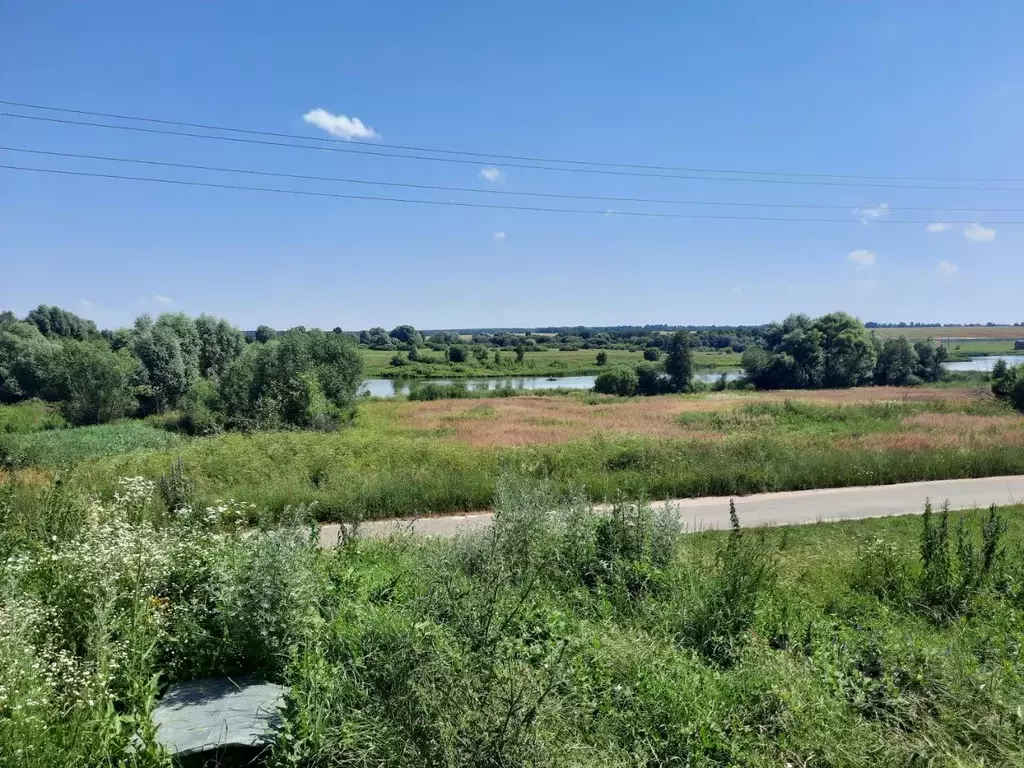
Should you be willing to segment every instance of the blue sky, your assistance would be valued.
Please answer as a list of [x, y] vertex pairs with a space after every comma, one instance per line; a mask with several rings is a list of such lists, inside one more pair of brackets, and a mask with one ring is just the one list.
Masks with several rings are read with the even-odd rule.
[[[302, 118], [315, 109], [361, 121], [347, 124], [386, 143], [508, 154], [671, 166], [864, 175], [1024, 179], [1024, 45], [1024, 6], [1018, 2], [954, 3], [917, 2], [385, 3], [91, 3], [11, 1], [0, 6], [0, 99], [321, 137], [329, 134]], [[647, 323], [758, 323], [796, 311], [848, 310], [867, 320], [1024, 321], [1024, 226], [992, 222], [1024, 220], [1020, 213], [902, 213], [900, 206], [1024, 208], [1024, 191], [905, 189], [744, 183], [551, 172], [507, 167], [500, 162], [438, 163], [129, 133], [0, 117], [0, 146], [309, 174], [511, 191], [831, 206], [840, 223], [699, 220], [466, 209], [177, 187], [0, 170], [0, 305], [22, 313], [39, 303], [59, 304], [110, 327], [129, 323], [137, 313], [171, 310], [222, 315], [242, 326], [445, 327]], [[0, 152], [0, 164], [472, 202], [482, 196], [243, 177]], [[567, 206], [599, 209], [797, 216], [800, 210], [561, 202]], [[928, 232], [924, 222], [976, 221]], [[549, 205], [547, 201], [515, 198], [496, 202]], [[480, 174], [489, 166], [501, 173], [491, 181]]]

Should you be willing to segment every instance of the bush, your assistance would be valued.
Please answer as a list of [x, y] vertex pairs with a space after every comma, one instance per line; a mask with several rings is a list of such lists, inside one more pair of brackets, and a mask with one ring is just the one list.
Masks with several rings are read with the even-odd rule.
[[596, 356], [596, 364], [599, 366], [603, 366], [607, 364], [608, 360], [608, 354], [604, 351], [599, 351]]
[[453, 363], [464, 363], [467, 359], [467, 353], [465, 347], [458, 345], [454, 345], [448, 348], [448, 360]]
[[600, 373], [595, 380], [594, 391], [603, 394], [608, 394], [620, 396], [632, 396], [637, 394], [639, 381], [636, 370], [622, 365]]
[[1010, 367], [1000, 360], [992, 370], [992, 392], [996, 397], [1009, 403], [1017, 410], [1024, 413], [1024, 364]]
[[648, 347], [643, 350], [643, 359], [647, 361], [657, 361], [660, 356], [660, 350], [655, 347]]
[[55, 360], [54, 390], [59, 395], [61, 412], [68, 422], [75, 426], [101, 424], [119, 419], [136, 409], [137, 403], [130, 388], [130, 383], [138, 368], [137, 361], [125, 351], [114, 352], [103, 342], [65, 341]]
[[637, 393], [641, 395], [650, 396], [662, 394], [671, 391], [671, 383], [667, 376], [663, 374], [659, 367], [649, 364], [641, 364], [636, 367], [637, 383]]

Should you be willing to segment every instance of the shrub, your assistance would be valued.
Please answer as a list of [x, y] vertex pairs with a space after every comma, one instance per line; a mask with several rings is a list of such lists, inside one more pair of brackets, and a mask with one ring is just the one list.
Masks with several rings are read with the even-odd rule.
[[1005, 361], [999, 361], [992, 371], [992, 392], [996, 397], [1009, 403], [1020, 412], [1024, 413], [1024, 364], [1011, 367], [1006, 366]]
[[608, 354], [604, 351], [599, 351], [596, 356], [596, 363], [598, 366], [602, 366], [606, 365], [608, 360]]
[[595, 379], [594, 391], [603, 394], [608, 394], [620, 396], [632, 396], [637, 394], [639, 381], [636, 370], [623, 366], [601, 372]]
[[447, 352], [449, 361], [453, 363], [464, 363], [467, 359], [467, 355], [466, 348], [460, 345], [453, 345], [449, 347]]
[[655, 347], [648, 347], [643, 350], [643, 359], [647, 361], [657, 361], [660, 356], [660, 350]]
[[101, 424], [121, 418], [137, 408], [137, 404], [129, 385], [137, 370], [137, 361], [125, 351], [114, 352], [103, 342], [65, 341], [55, 360], [54, 391], [59, 395], [61, 412], [68, 422], [76, 426]]
[[658, 366], [647, 364], [641, 364], [636, 367], [637, 383], [637, 393], [641, 395], [650, 396], [662, 394], [671, 391], [671, 383], [667, 376], [665, 376]]

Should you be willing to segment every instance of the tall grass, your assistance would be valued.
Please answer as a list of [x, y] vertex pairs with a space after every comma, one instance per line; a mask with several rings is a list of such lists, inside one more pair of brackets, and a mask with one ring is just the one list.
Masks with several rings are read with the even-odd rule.
[[68, 467], [88, 458], [100, 456], [166, 448], [182, 444], [183, 439], [179, 436], [140, 421], [122, 421], [109, 424], [69, 429], [58, 429], [36, 430], [25, 433], [0, 434], [0, 467], [14, 468], [25, 467], [60, 468]]
[[[495, 501], [496, 523], [484, 533], [444, 542], [399, 537], [380, 542], [350, 541], [338, 551], [317, 551], [299, 513], [280, 525], [234, 502], [203, 509], [155, 492], [151, 483], [132, 478], [116, 484], [117, 494], [89, 501], [71, 489], [6, 489], [0, 501], [0, 764], [15, 766], [168, 766], [147, 722], [166, 684], [198, 676], [256, 672], [290, 687], [283, 722], [264, 761], [270, 766], [401, 765], [405, 766], [866, 765], [1017, 765], [1024, 759], [1018, 704], [1024, 696], [1024, 659], [1020, 655], [1022, 510], [1009, 512], [989, 578], [974, 582], [970, 609], [943, 620], [859, 587], [857, 561], [867, 541], [899, 554], [911, 584], [928, 568], [919, 543], [929, 530], [921, 519], [889, 519], [764, 531], [734, 531], [681, 536], [675, 519], [631, 502], [596, 516], [583, 498], [541, 484], [501, 481]], [[950, 516], [972, 530], [987, 519], [980, 513]], [[254, 514], [265, 525], [240, 533], [235, 521]]]

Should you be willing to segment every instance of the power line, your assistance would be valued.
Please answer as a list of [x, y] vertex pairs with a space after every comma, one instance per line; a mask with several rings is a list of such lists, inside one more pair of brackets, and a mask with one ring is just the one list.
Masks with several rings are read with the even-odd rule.
[[[71, 176], [154, 183], [191, 187], [247, 191], [330, 198], [483, 209], [572, 214], [580, 214], [700, 220], [769, 221], [803, 223], [855, 223], [848, 219], [805, 218], [770, 216], [753, 216], [635, 211], [617, 211], [613, 212], [578, 208], [553, 208], [482, 203], [444, 200], [432, 200], [337, 193], [318, 191], [236, 185], [218, 183], [63, 170], [0, 164], [0, 169]], [[877, 223], [906, 224], [928, 224], [923, 220], [879, 219]], [[1009, 225], [1024, 224], [1024, 220], [989, 221], [990, 224]]]
[[[661, 173], [589, 168], [562, 168], [533, 164], [504, 162], [503, 167], [548, 171], [634, 177], [787, 185], [959, 191], [1024, 191], [1024, 187], [1001, 187], [901, 184], [874, 182], [848, 182], [821, 180], [775, 179], [757, 178], [731, 178], [669, 173]], [[219, 136], [137, 126], [119, 125], [13, 113], [3, 111], [0, 116], [53, 123], [162, 135], [214, 140], [254, 145], [285, 147], [301, 149], [437, 162], [479, 165], [479, 161], [461, 158], [420, 155], [371, 150], [358, 146], [338, 146], [339, 142], [324, 146], [317, 146], [235, 136]], [[316, 141], [321, 139], [305, 139]]]
[[[852, 206], [845, 206], [818, 204], [767, 203], [602, 196], [488, 189], [333, 177], [181, 163], [148, 159], [130, 158], [0, 146], [1, 151], [76, 159], [145, 165], [211, 172], [233, 173], [276, 178], [439, 191], [507, 196], [518, 196], [603, 202], [759, 208], [777, 208], [819, 210], [857, 210]], [[1024, 212], [1024, 208], [978, 208], [960, 207], [954, 208], [902, 206], [886, 210], [895, 211], [939, 213], [974, 212], [995, 213]]]
[[[535, 163], [566, 164], [600, 168], [617, 168], [638, 170], [709, 174], [732, 174], [746, 176], [774, 176], [875, 181], [936, 181], [982, 183], [1023, 183], [1024, 179], [981, 177], [898, 176], [752, 170], [688, 167], [604, 162], [584, 160], [515, 155], [422, 147], [418, 146], [373, 142], [371, 146], [424, 153], [460, 155], [481, 159], [521, 161]], [[267, 131], [120, 114], [75, 109], [4, 100], [0, 100], [0, 105], [63, 113], [208, 130], [222, 131], [250, 135], [333, 143], [342, 143], [346, 140], [322, 137], [310, 137], [297, 134]], [[346, 143], [365, 144], [371, 143], [354, 140]]]

